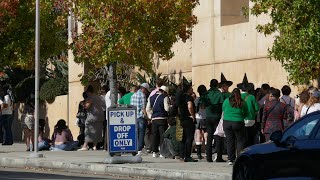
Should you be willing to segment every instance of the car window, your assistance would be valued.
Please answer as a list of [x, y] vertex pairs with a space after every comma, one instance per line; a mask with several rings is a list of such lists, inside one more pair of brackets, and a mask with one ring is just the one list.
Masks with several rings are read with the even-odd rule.
[[315, 116], [310, 116], [306, 118], [299, 120], [299, 122], [290, 127], [284, 134], [282, 140], [283, 141], [285, 141], [289, 136], [293, 136], [297, 139], [300, 140], [304, 139], [308, 139], [311, 132], [315, 129], [316, 125], [320, 120], [320, 116], [319, 116], [313, 115]]

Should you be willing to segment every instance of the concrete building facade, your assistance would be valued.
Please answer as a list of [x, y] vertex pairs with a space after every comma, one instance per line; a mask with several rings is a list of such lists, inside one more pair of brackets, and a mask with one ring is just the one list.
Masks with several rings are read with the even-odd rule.
[[[198, 18], [198, 24], [194, 27], [192, 38], [185, 43], [179, 42], [175, 44], [173, 48], [175, 55], [170, 61], [158, 61], [155, 71], [169, 76], [172, 81], [178, 82], [182, 76], [192, 80], [195, 90], [201, 83], [209, 87], [210, 80], [214, 78], [220, 80], [220, 73], [223, 72], [227, 79], [235, 82], [232, 87], [241, 82], [245, 72], [250, 82], [254, 83], [257, 87], [264, 83], [268, 83], [272, 86], [278, 88], [287, 83], [287, 73], [282, 69], [281, 64], [276, 61], [270, 61], [267, 57], [267, 49], [271, 46], [273, 41], [272, 37], [266, 37], [256, 31], [256, 25], [268, 22], [268, 16], [258, 18], [251, 16], [247, 18], [243, 16], [242, 7], [249, 6], [253, 4], [247, 0], [200, 0], [200, 5], [195, 9], [194, 13]], [[85, 72], [85, 66], [74, 62], [73, 54], [69, 50], [69, 95], [66, 96], [68, 104], [67, 121], [73, 133], [78, 134], [78, 128], [74, 123], [79, 103], [82, 99], [82, 93], [85, 89], [81, 83], [79, 75]]]
[[257, 24], [264, 24], [268, 22], [267, 16], [257, 18], [252, 16], [247, 18], [243, 15], [242, 8], [254, 5], [248, 0], [200, 0], [200, 5], [195, 9], [194, 13], [198, 18], [198, 24], [194, 27], [193, 32], [192, 39], [186, 43], [177, 43], [173, 48], [176, 56], [171, 60], [167, 62], [161, 62], [156, 70], [177, 80], [182, 74], [191, 79], [194, 85], [194, 90], [202, 83], [208, 87], [211, 79], [215, 78], [220, 81], [220, 75], [222, 71], [227, 79], [235, 82], [232, 87], [241, 82], [245, 72], [250, 82], [254, 83], [256, 87], [260, 87], [262, 83], [269, 83], [272, 87], [280, 88], [287, 83], [287, 74], [281, 66], [279, 62], [272, 60], [271, 62], [267, 57], [267, 51], [273, 42], [273, 37], [270, 36], [266, 37], [262, 34], [256, 31]]

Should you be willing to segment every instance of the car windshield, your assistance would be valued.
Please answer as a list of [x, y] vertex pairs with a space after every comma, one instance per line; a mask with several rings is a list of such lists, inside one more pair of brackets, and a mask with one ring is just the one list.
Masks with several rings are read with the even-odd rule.
[[284, 134], [282, 140], [283, 141], [285, 141], [289, 136], [293, 136], [297, 139], [300, 140], [304, 139], [308, 139], [312, 131], [316, 126], [320, 119], [320, 116], [318, 115], [313, 115], [315, 116], [310, 116], [306, 118], [299, 120], [299, 122], [290, 127]]

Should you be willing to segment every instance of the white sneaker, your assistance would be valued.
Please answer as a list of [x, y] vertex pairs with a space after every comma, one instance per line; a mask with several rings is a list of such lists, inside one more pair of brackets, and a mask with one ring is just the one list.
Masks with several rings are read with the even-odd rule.
[[228, 163], [228, 165], [233, 165], [233, 161], [229, 160], [227, 161]]
[[137, 155], [139, 156], [143, 156], [148, 155], [142, 151], [138, 151]]
[[159, 157], [159, 153], [153, 152], [153, 153], [152, 157], [155, 158]]
[[217, 155], [215, 155], [213, 161], [216, 161], [217, 159]]
[[160, 154], [159, 158], [160, 156], [160, 158], [164, 158], [164, 156]]

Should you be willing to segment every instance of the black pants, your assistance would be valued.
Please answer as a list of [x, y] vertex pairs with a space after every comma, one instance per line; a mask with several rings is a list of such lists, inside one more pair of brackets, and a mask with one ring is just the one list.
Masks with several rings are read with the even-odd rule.
[[215, 140], [217, 156], [217, 158], [222, 158], [222, 150], [223, 146], [221, 142], [222, 140], [222, 138], [218, 136], [214, 136], [214, 132], [215, 132], [220, 120], [221, 119], [215, 118], [208, 118], [207, 116], [206, 120], [206, 124], [208, 136], [207, 140], [206, 151], [207, 160], [212, 160], [212, 145], [213, 139]]
[[255, 125], [254, 125], [250, 127], [245, 127], [245, 132], [246, 140], [245, 147], [247, 147], [251, 146], [255, 144], [255, 141], [257, 130]]
[[190, 158], [191, 156], [192, 149], [192, 145], [194, 138], [195, 129], [195, 125], [193, 122], [192, 118], [185, 118], [181, 120], [181, 125], [183, 128], [183, 135], [181, 144], [180, 149], [180, 158]]
[[226, 136], [227, 146], [228, 160], [234, 161], [236, 158], [236, 147], [237, 149], [237, 153], [238, 155], [243, 148], [244, 148], [245, 140], [245, 128], [244, 123], [242, 120], [241, 122], [235, 121], [230, 121], [224, 120], [223, 124], [223, 128]]
[[152, 151], [158, 153], [159, 151], [159, 145], [162, 144], [163, 140], [163, 135], [166, 130], [168, 126], [167, 124], [167, 120], [166, 119], [163, 119], [159, 120], [152, 120]]

